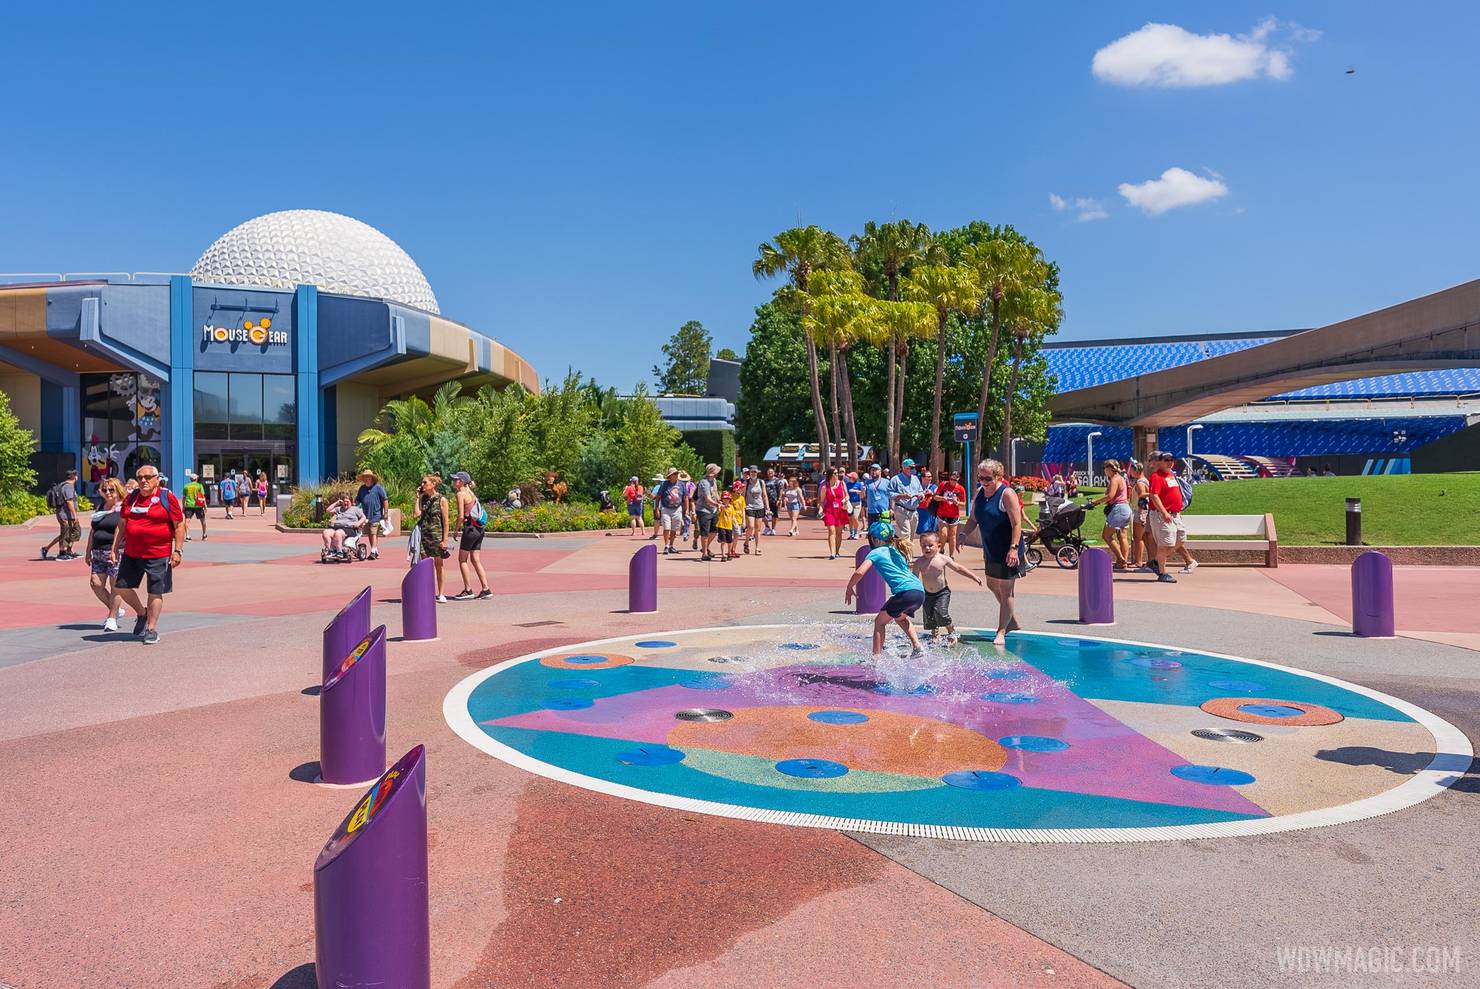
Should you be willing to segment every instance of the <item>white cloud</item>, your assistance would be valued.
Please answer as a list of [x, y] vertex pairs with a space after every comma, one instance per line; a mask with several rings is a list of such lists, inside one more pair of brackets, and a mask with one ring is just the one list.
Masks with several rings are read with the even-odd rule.
[[1131, 205], [1139, 208], [1151, 215], [1159, 215], [1173, 209], [1207, 202], [1228, 196], [1228, 186], [1218, 178], [1206, 178], [1176, 166], [1165, 170], [1159, 178], [1148, 180], [1139, 184], [1121, 183], [1118, 187], [1119, 194]]
[[1291, 76], [1290, 51], [1279, 43], [1307, 43], [1319, 37], [1320, 32], [1266, 17], [1245, 35], [1194, 34], [1177, 25], [1149, 23], [1099, 49], [1092, 59], [1092, 73], [1103, 82], [1127, 86], [1186, 87], [1219, 85], [1266, 76], [1280, 81]]
[[1076, 197], [1072, 199], [1067, 199], [1054, 193], [1049, 193], [1049, 202], [1053, 209], [1058, 212], [1075, 211], [1077, 222], [1087, 222], [1105, 219], [1109, 216], [1102, 203], [1096, 199], [1085, 197]]

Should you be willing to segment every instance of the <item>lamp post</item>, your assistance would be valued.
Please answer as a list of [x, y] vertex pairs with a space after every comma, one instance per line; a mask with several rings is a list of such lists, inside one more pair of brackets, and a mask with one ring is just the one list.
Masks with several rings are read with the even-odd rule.
[[1103, 434], [1099, 431], [1092, 431], [1086, 436], [1087, 444], [1087, 485], [1092, 486], [1093, 482], [1094, 440]]
[[1192, 437], [1194, 431], [1203, 429], [1203, 424], [1197, 423], [1188, 426], [1186, 432], [1186, 450], [1187, 468], [1190, 474], [1192, 467], [1191, 459], [1193, 454], [1193, 442]]
[[1009, 472], [1010, 476], [1018, 476], [1017, 461], [1017, 449], [1019, 444], [1025, 442], [1024, 438], [1020, 437], [1013, 437], [1010, 442], [1010, 468]]

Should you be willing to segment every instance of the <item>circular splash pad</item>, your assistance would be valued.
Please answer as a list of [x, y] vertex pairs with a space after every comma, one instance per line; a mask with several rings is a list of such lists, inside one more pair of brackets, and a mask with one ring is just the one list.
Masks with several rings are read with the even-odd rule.
[[[447, 695], [443, 711], [452, 728], [469, 743], [527, 771], [596, 791], [673, 808], [790, 825], [977, 840], [1042, 841], [1133, 841], [1273, 833], [1357, 820], [1408, 807], [1440, 791], [1456, 776], [1440, 766], [1469, 759], [1470, 743], [1454, 726], [1407, 702], [1349, 683], [1260, 661], [1181, 649], [1174, 664], [1148, 662], [1174, 653], [1151, 644], [1028, 633], [1010, 635], [1006, 650], [991, 647], [989, 635], [966, 631], [959, 646], [931, 648], [921, 660], [890, 654], [873, 661], [861, 625], [731, 627], [661, 632], [662, 638], [618, 637], [530, 655], [469, 676]], [[1430, 753], [1431, 767], [1404, 778], [1383, 769], [1383, 752]], [[1219, 737], [1233, 719], [1267, 724], [1259, 745], [1230, 745]]]

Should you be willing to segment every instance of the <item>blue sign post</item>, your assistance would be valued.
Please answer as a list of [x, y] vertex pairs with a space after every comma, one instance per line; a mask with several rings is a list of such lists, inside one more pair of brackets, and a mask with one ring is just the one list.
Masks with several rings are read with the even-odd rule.
[[955, 440], [963, 445], [962, 471], [968, 477], [974, 476], [972, 472], [972, 449], [977, 439], [978, 431], [978, 418], [976, 413], [972, 412], [954, 413], [953, 420]]

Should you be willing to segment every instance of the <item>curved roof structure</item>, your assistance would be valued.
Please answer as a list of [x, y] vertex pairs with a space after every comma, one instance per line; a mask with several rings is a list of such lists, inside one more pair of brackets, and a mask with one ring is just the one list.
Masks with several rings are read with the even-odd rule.
[[390, 300], [433, 314], [440, 314], [437, 300], [425, 276], [408, 254], [386, 235], [357, 219], [329, 211], [296, 209], [269, 213], [249, 220], [227, 231], [206, 249], [190, 272], [193, 278], [208, 283], [292, 290], [298, 284], [313, 285], [326, 292]]

